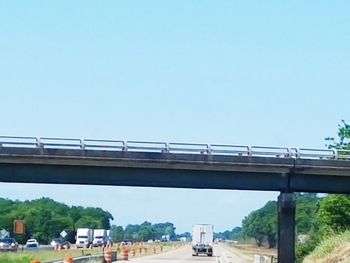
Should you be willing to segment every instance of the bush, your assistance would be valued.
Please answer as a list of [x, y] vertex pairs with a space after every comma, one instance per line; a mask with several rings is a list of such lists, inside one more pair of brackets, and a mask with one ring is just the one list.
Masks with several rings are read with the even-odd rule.
[[7, 255], [1, 255], [0, 258], [0, 263], [25, 263], [32, 262], [30, 261], [34, 258], [27, 256], [11, 257]]
[[299, 263], [303, 262], [303, 259], [313, 251], [318, 246], [319, 242], [319, 241], [315, 239], [311, 239], [303, 243], [297, 244], [295, 253], [296, 255], [296, 262]]

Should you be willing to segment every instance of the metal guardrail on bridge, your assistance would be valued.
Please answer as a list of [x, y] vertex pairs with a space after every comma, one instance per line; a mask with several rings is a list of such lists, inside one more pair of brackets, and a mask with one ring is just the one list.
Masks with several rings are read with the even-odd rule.
[[226, 155], [237, 156], [275, 157], [278, 158], [313, 159], [317, 159], [350, 160], [350, 150], [328, 149], [298, 148], [262, 146], [229, 145], [219, 144], [176, 143], [137, 141], [111, 140], [85, 139], [63, 138], [47, 138], [7, 136], [0, 136], [0, 148], [14, 147], [48, 149], [66, 149], [89, 150], [118, 151], [145, 152], [188, 154]]

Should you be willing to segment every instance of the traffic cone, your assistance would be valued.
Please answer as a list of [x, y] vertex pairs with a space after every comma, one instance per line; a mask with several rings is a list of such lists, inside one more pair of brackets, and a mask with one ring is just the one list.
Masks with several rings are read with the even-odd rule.
[[107, 263], [111, 263], [112, 261], [112, 251], [111, 249], [107, 249], [104, 253], [104, 259], [106, 262]]
[[121, 250], [121, 260], [128, 260], [128, 254], [129, 252], [127, 247], [123, 247]]
[[65, 256], [63, 263], [73, 263], [73, 258], [69, 256], [67, 256], [66, 258]]

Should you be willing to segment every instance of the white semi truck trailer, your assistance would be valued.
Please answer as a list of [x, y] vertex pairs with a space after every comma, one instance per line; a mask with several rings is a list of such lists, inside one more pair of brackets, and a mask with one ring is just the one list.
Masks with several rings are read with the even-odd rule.
[[103, 246], [107, 245], [108, 239], [107, 230], [103, 229], [94, 229], [93, 236], [93, 246]]
[[213, 241], [214, 229], [213, 225], [209, 224], [198, 224], [193, 226], [192, 239], [192, 256], [198, 256], [198, 254], [205, 254], [208, 256], [212, 256], [213, 254]]
[[93, 238], [93, 229], [85, 228], [79, 228], [77, 229], [76, 240], [76, 246], [79, 248], [88, 247], [92, 244]]

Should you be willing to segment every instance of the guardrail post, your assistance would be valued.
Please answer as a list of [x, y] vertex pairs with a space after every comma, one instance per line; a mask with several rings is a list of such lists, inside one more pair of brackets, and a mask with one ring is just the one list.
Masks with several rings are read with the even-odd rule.
[[170, 148], [169, 143], [165, 143], [165, 148], [161, 151], [164, 153], [170, 153]]
[[123, 141], [123, 144], [122, 151], [127, 151], [128, 149], [127, 141]]
[[278, 263], [295, 263], [295, 214], [296, 204], [295, 195], [292, 193], [280, 193], [278, 200]]
[[248, 146], [247, 148], [247, 152], [248, 156], [252, 156], [253, 153], [252, 148], [253, 147]]
[[207, 144], [207, 154], [209, 155], [213, 154], [212, 153], [211, 145], [209, 144]]
[[83, 149], [84, 151], [85, 147], [85, 143], [83, 139], [80, 139], [80, 149]]

